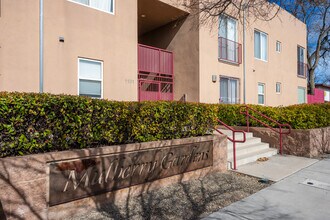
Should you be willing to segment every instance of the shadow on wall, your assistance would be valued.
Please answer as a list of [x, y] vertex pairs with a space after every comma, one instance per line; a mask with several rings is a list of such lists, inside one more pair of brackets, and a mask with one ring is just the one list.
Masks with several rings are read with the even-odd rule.
[[[132, 144], [116, 146], [57, 152], [17, 157], [0, 158], [0, 219], [37, 219], [63, 219], [69, 216], [73, 216], [78, 213], [85, 213], [92, 209], [101, 211], [110, 210], [107, 215], [112, 216], [116, 216], [115, 219], [126, 219], [134, 210], [128, 208], [136, 196], [141, 195], [139, 205], [140, 203], [141, 211], [147, 220], [157, 210], [153, 210], [156, 204], [160, 203], [161, 199], [154, 198], [152, 191], [168, 185], [202, 177], [215, 170], [224, 169], [226, 165], [225, 150], [225, 137], [221, 137], [221, 139], [215, 140], [216, 147], [221, 145], [221, 152], [224, 156], [223, 162], [219, 156], [219, 152], [216, 154], [219, 161], [212, 163], [219, 166], [200, 169], [193, 172], [189, 172], [157, 180], [107, 193], [96, 195], [66, 203], [49, 207], [47, 203], [48, 201], [49, 177], [49, 162], [101, 155], [117, 154], [155, 147], [155, 143], [148, 144]], [[178, 145], [178, 140], [159, 141], [159, 147]], [[210, 136], [202, 139], [185, 140], [182, 144], [193, 143], [200, 141], [211, 140]], [[120, 212], [117, 203], [126, 203], [126, 214], [124, 215]], [[149, 173], [146, 178], [155, 176], [155, 173]], [[90, 194], [91, 192], [87, 187], [82, 189]], [[199, 200], [194, 201], [192, 206], [197, 206]], [[184, 172], [189, 167], [182, 167]], [[170, 197], [174, 194], [170, 194], [165, 197]], [[189, 193], [186, 188], [187, 198]], [[132, 182], [133, 175], [129, 180]], [[162, 211], [158, 210], [161, 216]], [[105, 170], [106, 166], [101, 168]]]
[[180, 29], [183, 24], [184, 24], [188, 17], [189, 16], [184, 16], [186, 17], [181, 18], [163, 26], [139, 36], [138, 43], [159, 48], [163, 49], [167, 49], [171, 42], [174, 38]]

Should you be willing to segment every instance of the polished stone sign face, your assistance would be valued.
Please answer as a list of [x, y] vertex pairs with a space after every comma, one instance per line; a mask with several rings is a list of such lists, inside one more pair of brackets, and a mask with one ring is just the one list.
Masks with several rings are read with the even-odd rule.
[[213, 165], [213, 141], [202, 142], [152, 149], [117, 154], [101, 155], [96, 157], [84, 158], [79, 158], [74, 160], [53, 162], [49, 164], [50, 171], [49, 182], [49, 205], [51, 206], [98, 194], [107, 192], [171, 176]]

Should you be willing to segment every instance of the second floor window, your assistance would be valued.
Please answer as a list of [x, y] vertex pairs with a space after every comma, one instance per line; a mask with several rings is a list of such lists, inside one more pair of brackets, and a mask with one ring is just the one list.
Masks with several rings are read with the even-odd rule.
[[297, 59], [298, 63], [297, 70], [298, 70], [297, 72], [298, 76], [305, 76], [306, 70], [306, 66], [304, 62], [305, 50], [303, 47], [298, 46], [297, 49]]
[[254, 52], [255, 58], [265, 61], [269, 60], [268, 59], [268, 35], [265, 33], [255, 30], [254, 33]]
[[281, 84], [282, 83], [278, 82], [276, 84], [276, 93], [279, 94], [281, 93]]
[[224, 15], [220, 15], [222, 16], [219, 16], [219, 30], [218, 34], [219, 40], [219, 59], [228, 61], [236, 63], [240, 63], [240, 54], [241, 48], [240, 44], [237, 43], [237, 20], [234, 19], [230, 17]]
[[276, 41], [276, 50], [279, 54], [280, 53], [282, 48], [281, 47], [281, 42], [280, 41]]
[[90, 7], [93, 8], [110, 13], [114, 13], [114, 0], [71, 0], [71, 1], [79, 3]]

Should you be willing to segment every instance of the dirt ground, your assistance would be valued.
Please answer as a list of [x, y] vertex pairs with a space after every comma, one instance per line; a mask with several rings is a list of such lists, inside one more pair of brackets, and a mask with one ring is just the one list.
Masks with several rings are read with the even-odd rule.
[[240, 200], [268, 186], [268, 184], [259, 183], [258, 179], [233, 172], [225, 173], [214, 173], [198, 180], [175, 184], [160, 189], [145, 193], [140, 196], [132, 198], [121, 205], [115, 205], [112, 203], [102, 205], [98, 210], [90, 212], [86, 215], [75, 216], [70, 220], [93, 219], [91, 220], [108, 219], [114, 219], [118, 220], [125, 219], [140, 220], [145, 219], [149, 220], [170, 219], [200, 219], [232, 203]]

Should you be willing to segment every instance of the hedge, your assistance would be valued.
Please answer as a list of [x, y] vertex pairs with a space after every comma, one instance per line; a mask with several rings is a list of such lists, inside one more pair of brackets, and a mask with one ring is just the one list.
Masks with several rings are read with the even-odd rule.
[[[330, 126], [330, 103], [326, 103], [324, 104], [307, 104], [293, 105], [285, 107], [273, 107], [257, 105], [248, 105], [252, 108], [277, 121], [283, 124], [289, 124], [294, 129], [310, 129]], [[246, 125], [246, 120], [244, 115], [240, 114], [240, 108], [243, 105], [231, 105], [219, 104], [217, 110], [218, 118], [229, 125], [234, 126], [242, 126]], [[277, 127], [277, 125], [269, 121], [250, 111], [251, 114], [260, 120], [265, 122], [273, 127]], [[250, 118], [250, 126], [260, 127], [262, 125], [254, 120]]]
[[211, 105], [195, 104], [191, 103], [183, 104], [179, 102], [121, 102], [102, 100], [76, 96], [62, 95], [15, 93], [0, 93], [0, 157], [12, 156], [80, 148], [95, 147], [102, 145], [108, 145], [171, 139], [205, 135], [214, 123], [216, 116]]
[[[0, 157], [14, 156], [53, 151], [59, 151], [78, 148], [95, 147], [105, 145], [121, 144], [200, 136], [210, 134], [212, 127], [216, 125], [216, 117], [230, 125], [245, 125], [245, 117], [239, 113], [240, 105], [209, 104], [173, 102], [123, 102], [102, 100], [76, 96], [26, 93], [13, 93], [1, 92], [0, 97]], [[293, 128], [300, 129], [323, 127], [330, 126], [330, 104], [315, 104], [311, 105], [299, 105], [277, 108], [261, 106], [251, 106], [269, 116], [274, 118], [282, 123], [289, 123]], [[253, 121], [251, 126], [261, 126]]]

